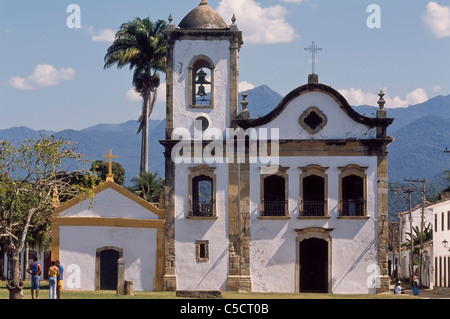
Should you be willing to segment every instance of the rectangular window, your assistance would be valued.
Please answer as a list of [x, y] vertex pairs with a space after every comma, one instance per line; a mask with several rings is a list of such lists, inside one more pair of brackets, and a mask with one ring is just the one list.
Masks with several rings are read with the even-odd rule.
[[209, 241], [207, 240], [196, 240], [195, 244], [196, 248], [196, 261], [199, 262], [207, 262], [209, 259]]
[[447, 230], [450, 230], [450, 211], [448, 211], [447, 214]]
[[444, 219], [444, 212], [442, 212], [441, 215], [441, 231], [444, 231], [444, 224], [445, 226]]
[[450, 287], [450, 257], [447, 257], [447, 268], [448, 278], [447, 276], [448, 280], [447, 287]]
[[436, 233], [438, 230], [438, 222], [437, 224], [438, 218], [436, 213], [434, 216], [434, 229]]
[[434, 281], [436, 286], [438, 286], [438, 266], [437, 268], [438, 263], [438, 259], [439, 258], [435, 257], [434, 265], [436, 266], [435, 269], [435, 276]]

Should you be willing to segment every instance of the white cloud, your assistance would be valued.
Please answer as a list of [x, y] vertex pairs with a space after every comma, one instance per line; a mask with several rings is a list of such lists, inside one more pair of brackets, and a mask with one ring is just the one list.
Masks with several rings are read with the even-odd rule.
[[424, 25], [427, 30], [433, 34], [435, 38], [439, 39], [447, 37], [450, 37], [450, 6], [442, 6], [435, 2], [429, 2], [426, 7], [426, 10], [422, 16], [422, 20]]
[[110, 43], [114, 42], [115, 38], [115, 31], [111, 29], [107, 28], [108, 29], [102, 29], [96, 32], [94, 27], [89, 25], [86, 29], [87, 31], [91, 36], [92, 41], [97, 42], [103, 42]]
[[282, 0], [282, 2], [289, 3], [300, 3], [308, 1], [309, 0]]
[[[383, 97], [386, 102], [385, 107], [387, 108], [391, 108], [408, 107], [409, 105], [413, 105], [424, 102], [428, 100], [428, 96], [425, 90], [421, 88], [418, 88], [408, 93], [404, 99], [398, 96], [391, 97], [386, 93], [387, 89], [383, 87], [383, 91], [387, 94]], [[345, 89], [338, 90], [346, 99], [352, 106], [367, 105], [378, 106], [377, 102], [379, 99], [378, 93], [369, 92], [365, 92], [360, 89], [350, 88], [349, 90]]]
[[442, 89], [441, 85], [436, 85], [432, 87], [432, 91], [436, 93], [441, 91]]
[[15, 77], [10, 79], [8, 83], [11, 87], [22, 90], [33, 90], [57, 85], [61, 82], [65, 80], [72, 80], [75, 75], [75, 70], [72, 68], [60, 68], [59, 70], [52, 66], [47, 64], [38, 64], [35, 68], [32, 74], [25, 78], [23, 77]]
[[141, 102], [142, 100], [142, 98], [139, 93], [136, 92], [134, 88], [132, 88], [127, 91], [126, 96], [127, 100], [133, 102]]
[[291, 42], [300, 36], [296, 34], [293, 27], [286, 22], [285, 18], [288, 12], [286, 8], [280, 5], [276, 5], [268, 7], [263, 7], [258, 3], [253, 0], [222, 0], [217, 9], [218, 12], [222, 17], [231, 19], [234, 13], [237, 20], [238, 27], [243, 33], [245, 42], [253, 44], [265, 44], [284, 43]]
[[428, 96], [426, 92], [423, 88], [418, 88], [413, 91], [409, 93], [406, 95], [406, 99], [408, 103], [408, 105], [413, 105], [417, 104], [422, 103], [428, 100]]
[[[126, 99], [131, 102], [142, 102], [143, 100], [140, 94], [136, 92], [135, 88], [130, 88], [126, 93]], [[159, 87], [158, 86], [157, 97], [157, 103], [165, 103], [166, 101], [166, 83], [161, 83]]]
[[252, 84], [246, 81], [244, 81], [239, 83], [239, 91], [241, 92], [253, 89], [255, 88], [255, 85]]

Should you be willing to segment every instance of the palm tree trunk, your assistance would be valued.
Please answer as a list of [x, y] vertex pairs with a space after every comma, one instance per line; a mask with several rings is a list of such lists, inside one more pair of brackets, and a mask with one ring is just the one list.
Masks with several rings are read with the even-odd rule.
[[141, 133], [142, 134], [141, 141], [141, 154], [140, 173], [142, 174], [143, 172], [147, 173], [148, 171], [148, 124], [149, 94], [145, 92], [144, 97], [142, 113], [142, 117], [143, 125]]

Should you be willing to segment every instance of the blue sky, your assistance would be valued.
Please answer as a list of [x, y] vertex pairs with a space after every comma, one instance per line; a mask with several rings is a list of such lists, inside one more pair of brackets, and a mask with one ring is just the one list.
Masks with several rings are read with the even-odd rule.
[[[316, 70], [320, 81], [340, 91], [352, 105], [368, 104], [376, 105], [380, 88], [386, 92], [387, 107], [404, 107], [424, 101], [437, 95], [450, 95], [450, 1], [393, 0], [208, 0], [209, 5], [218, 11], [227, 23], [231, 23], [232, 14], [236, 15], [238, 27], [243, 31], [244, 43], [240, 53], [240, 91], [265, 84], [283, 96], [304, 83], [311, 70], [311, 55], [304, 50], [314, 40], [323, 50], [317, 54]], [[127, 69], [103, 69], [103, 57], [121, 23], [140, 17], [149, 17], [153, 20], [166, 19], [171, 13], [176, 25], [192, 9], [198, 5], [201, 0], [127, 0], [70, 0], [0, 1], [0, 129], [18, 126], [49, 130], [82, 129], [100, 123], [119, 123], [138, 118], [141, 106], [140, 99], [134, 95], [131, 84], [132, 72]], [[80, 8], [80, 28], [68, 28], [67, 19], [75, 12], [66, 10], [73, 3]], [[164, 117], [164, 90], [159, 93], [161, 98], [153, 115], [155, 119]]]

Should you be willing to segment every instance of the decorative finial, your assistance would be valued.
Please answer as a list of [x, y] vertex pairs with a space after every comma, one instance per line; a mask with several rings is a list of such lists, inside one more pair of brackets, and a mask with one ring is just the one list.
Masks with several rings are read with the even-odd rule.
[[168, 19], [169, 23], [166, 28], [167, 31], [174, 31], [176, 27], [175, 26], [173, 23], [173, 18], [171, 14], [170, 13]]
[[236, 23], [236, 18], [234, 13], [231, 19], [232, 23], [230, 26], [230, 30], [233, 31], [238, 31], [238, 27]]
[[106, 181], [109, 181], [114, 182], [112, 171], [112, 158], [118, 158], [118, 155], [112, 155], [112, 151], [110, 148], [109, 153], [109, 155], [104, 155], [103, 158], [108, 158], [109, 160], [109, 171], [107, 175]]
[[240, 114], [240, 118], [243, 119], [248, 119], [250, 116], [249, 112], [247, 108], [248, 104], [248, 100], [247, 99], [248, 95], [246, 91], [242, 93], [242, 98], [243, 98], [241, 102], [242, 108], [242, 110]]
[[378, 101], [379, 108], [382, 109], [384, 108], [385, 102], [384, 98], [383, 98], [385, 94], [384, 93], [381, 89], [380, 92], [378, 95], [380, 98]]
[[207, 0], [202, 0], [200, 4], [201, 5], [207, 5], [207, 3], [208, 5]]

